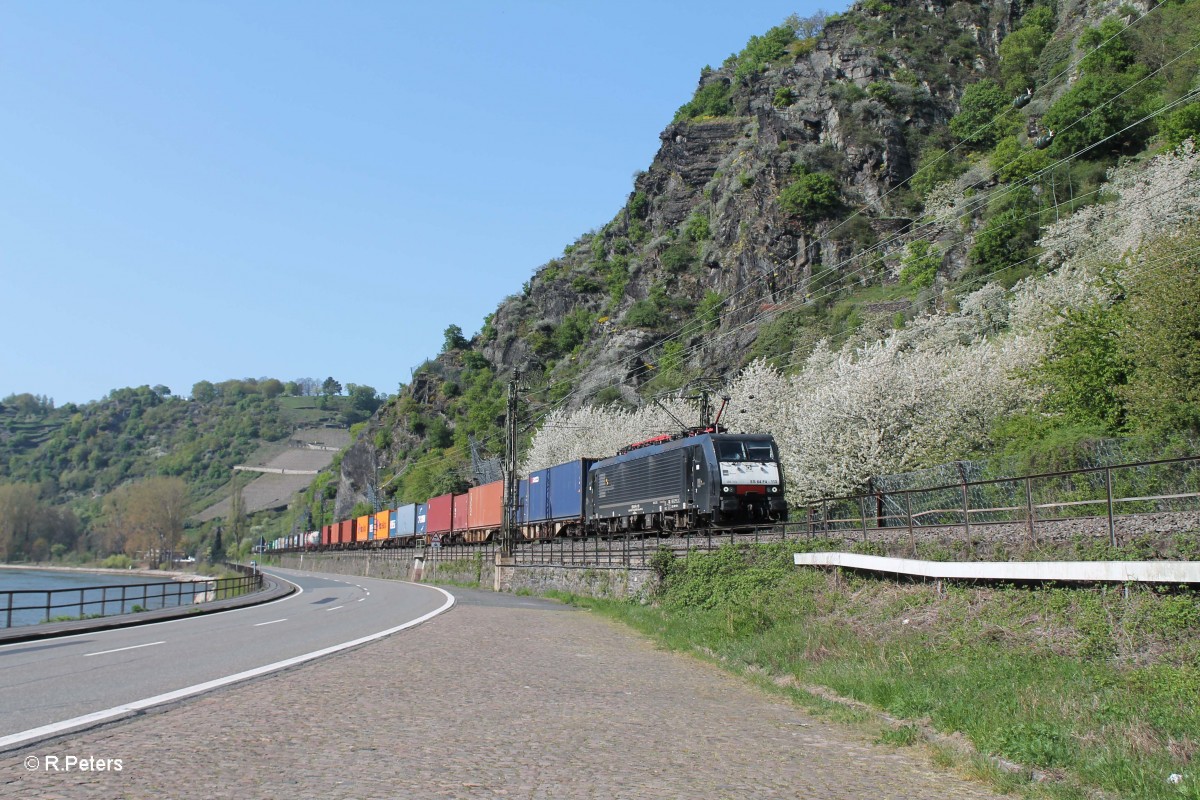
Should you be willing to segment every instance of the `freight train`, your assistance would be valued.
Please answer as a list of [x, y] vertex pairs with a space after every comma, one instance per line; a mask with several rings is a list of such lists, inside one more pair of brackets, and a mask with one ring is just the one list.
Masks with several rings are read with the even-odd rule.
[[[564, 537], [652, 533], [765, 524], [787, 521], [784, 485], [775, 442], [769, 434], [730, 434], [715, 425], [639, 441], [607, 459], [581, 459], [535, 471], [518, 481], [515, 526], [520, 538], [531, 541]], [[448, 494], [324, 526], [320, 530], [283, 537], [270, 546], [275, 550], [361, 548], [486, 543], [498, 537], [503, 523], [504, 483], [499, 481], [471, 488], [464, 494]]]

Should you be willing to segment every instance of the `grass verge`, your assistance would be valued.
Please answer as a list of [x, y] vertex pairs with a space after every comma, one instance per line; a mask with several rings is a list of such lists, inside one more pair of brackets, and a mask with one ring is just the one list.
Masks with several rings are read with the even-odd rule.
[[[878, 737], [884, 743], [901, 747], [932, 734], [935, 758], [951, 762], [1004, 790], [1040, 798], [1083, 798], [1100, 794], [1125, 798], [1200, 798], [1200, 600], [1177, 587], [986, 587], [901, 583], [844, 573], [795, 568], [790, 562], [796, 544], [729, 547], [680, 562], [665, 556], [655, 560], [662, 581], [652, 604], [554, 595], [619, 619], [675, 650], [698, 654], [795, 698], [815, 712], [853, 719], [883, 713], [897, 721]], [[966, 755], [948, 744], [964, 738], [974, 748]], [[849, 708], [830, 698], [846, 698], [862, 705]], [[1031, 782], [1033, 773], [1051, 780]]]

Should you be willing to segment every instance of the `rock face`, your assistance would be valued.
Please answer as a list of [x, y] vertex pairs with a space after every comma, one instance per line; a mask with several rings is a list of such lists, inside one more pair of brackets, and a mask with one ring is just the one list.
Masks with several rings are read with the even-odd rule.
[[[682, 113], [661, 134], [662, 144], [650, 168], [637, 176], [627, 204], [605, 226], [575, 242], [496, 309], [470, 347], [504, 378], [518, 369], [545, 403], [639, 402], [639, 392], [673, 386], [661, 376], [668, 370], [712, 383], [727, 377], [746, 363], [763, 324], [815, 294], [821, 281], [871, 278], [854, 254], [901, 228], [918, 207], [901, 184], [911, 176], [923, 147], [949, 145], [947, 126], [965, 86], [994, 71], [998, 44], [1023, 11], [1018, 0], [987, 4], [930, 0], [870, 0], [827, 22], [816, 35], [791, 42], [784, 54], [747, 68], [747, 53], [701, 76], [697, 95], [718, 98], [713, 115]], [[400, 471], [420, 436], [392, 406], [384, 409], [345, 457], [337, 504], [340, 513], [365, 498], [366, 464], [375, 470], [370, 433], [387, 427], [393, 442], [377, 458], [390, 471]], [[828, 175], [837, 182], [837, 203], [816, 214], [798, 213], [781, 205], [781, 192], [805, 173]], [[431, 394], [429, 376], [418, 374], [406, 399], [420, 402], [426, 417], [442, 415], [453, 424], [448, 402]], [[677, 342], [669, 367], [663, 342]], [[445, 374], [445, 356], [433, 363]]]

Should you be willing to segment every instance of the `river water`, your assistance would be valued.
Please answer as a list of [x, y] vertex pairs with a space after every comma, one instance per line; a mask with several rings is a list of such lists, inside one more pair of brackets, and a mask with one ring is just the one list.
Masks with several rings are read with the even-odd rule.
[[[148, 609], [177, 605], [181, 601], [166, 586], [167, 596], [163, 596], [159, 587], [138, 588], [146, 585], [171, 581], [171, 575], [153, 576], [130, 574], [6, 568], [0, 567], [0, 629], [5, 628], [11, 616], [11, 626], [36, 624], [46, 621], [47, 592], [52, 592], [51, 603], [60, 607], [51, 609], [49, 617], [79, 617], [81, 593], [83, 602], [82, 615], [104, 614], [109, 615], [133, 611], [135, 605]], [[189, 593], [180, 598], [185, 605], [193, 602]], [[121, 599], [121, 585], [127, 586], [124, 604]]]

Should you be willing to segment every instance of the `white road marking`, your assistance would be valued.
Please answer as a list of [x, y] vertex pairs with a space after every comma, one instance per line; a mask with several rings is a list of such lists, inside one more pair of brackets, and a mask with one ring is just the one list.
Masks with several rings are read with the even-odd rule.
[[344, 607], [344, 605], [340, 605], [338, 606], [325, 609], [326, 611], [330, 611], [339, 609]]
[[278, 622], [286, 621], [287, 618], [282, 618], [276, 620], [259, 623], [254, 624], [255, 627], [263, 626], [277, 623]]
[[455, 603], [455, 597], [440, 587], [427, 587], [446, 595], [447, 600], [441, 607], [407, 623], [346, 642], [256, 668], [173, 691], [59, 722], [0, 737], [0, 752], [19, 744], [55, 735], [64, 731], [98, 723], [158, 705], [171, 702], [217, 688], [272, 672], [376, 640], [423, 623], [450, 609]]
[[85, 657], [108, 654], [158, 645], [165, 643], [165, 639], [164, 641], [153, 642], [114, 649], [84, 654]]
[[358, 602], [362, 602], [367, 598], [363, 597], [365, 598], [360, 598], [356, 601]]

